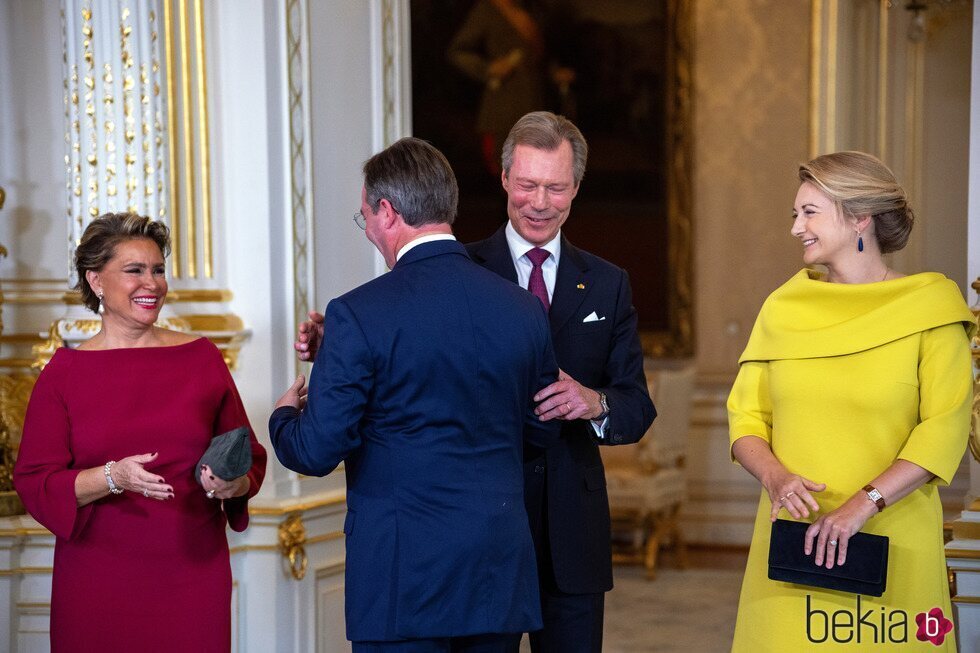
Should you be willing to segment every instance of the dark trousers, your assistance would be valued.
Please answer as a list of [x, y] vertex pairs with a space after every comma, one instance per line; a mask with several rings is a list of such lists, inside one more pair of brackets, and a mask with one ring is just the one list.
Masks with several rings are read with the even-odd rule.
[[[539, 569], [539, 582], [544, 629], [529, 634], [532, 653], [601, 653], [602, 647], [605, 593], [585, 594], [568, 594], [559, 590], [554, 574], [548, 524], [546, 486], [543, 475], [541, 493], [543, 497], [540, 518], [541, 529], [537, 538], [537, 557]], [[508, 653], [519, 652], [520, 636], [515, 636], [508, 644]]]
[[506, 653], [508, 646], [515, 636], [511, 634], [488, 634], [461, 637], [426, 639], [417, 639], [398, 641], [360, 642], [352, 642], [353, 653]]

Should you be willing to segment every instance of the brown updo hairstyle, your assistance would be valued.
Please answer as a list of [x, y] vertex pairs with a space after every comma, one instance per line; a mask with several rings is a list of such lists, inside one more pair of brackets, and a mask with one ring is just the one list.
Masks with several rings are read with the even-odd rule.
[[93, 220], [86, 228], [75, 251], [74, 261], [77, 274], [77, 281], [75, 288], [80, 291], [84, 305], [94, 312], [98, 312], [100, 301], [86, 279], [86, 271], [101, 271], [114, 256], [116, 246], [123, 242], [135, 239], [146, 239], [156, 243], [165, 259], [169, 255], [171, 248], [169, 228], [164, 224], [133, 213], [106, 213]]
[[886, 165], [874, 156], [859, 151], [844, 151], [820, 156], [799, 167], [799, 182], [808, 182], [816, 186], [834, 202], [843, 215], [853, 217], [871, 215], [874, 222], [874, 234], [881, 252], [886, 253], [897, 251], [905, 247], [914, 223], [914, 216], [905, 191], [897, 182], [893, 173]]

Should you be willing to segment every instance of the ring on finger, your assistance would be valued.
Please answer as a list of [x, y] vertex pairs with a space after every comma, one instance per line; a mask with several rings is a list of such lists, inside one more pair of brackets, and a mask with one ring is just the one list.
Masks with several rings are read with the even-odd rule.
[[797, 494], [795, 491], [791, 491], [786, 494], [786, 496], [787, 498], [791, 496], [793, 496]]
[[838, 545], [837, 544], [837, 540], [833, 539], [831, 540], [829, 540], [829, 545], [834, 546]]
[[781, 498], [780, 496], [778, 500], [780, 503], [786, 500], [788, 498], [785, 496], [782, 496]]
[[570, 405], [567, 401], [565, 404], [566, 412], [570, 412], [571, 408], [570, 409]]
[[145, 487], [142, 491], [142, 493], [144, 497], [148, 497], [148, 491]]

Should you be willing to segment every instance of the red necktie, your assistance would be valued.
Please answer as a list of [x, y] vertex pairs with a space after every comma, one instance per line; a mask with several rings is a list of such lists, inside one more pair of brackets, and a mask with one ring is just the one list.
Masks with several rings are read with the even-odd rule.
[[546, 285], [543, 277], [542, 268], [542, 264], [550, 255], [548, 251], [540, 248], [534, 248], [525, 253], [532, 264], [532, 272], [531, 270], [528, 286], [528, 290], [540, 300], [543, 305], [546, 312], [550, 311], [550, 304]]

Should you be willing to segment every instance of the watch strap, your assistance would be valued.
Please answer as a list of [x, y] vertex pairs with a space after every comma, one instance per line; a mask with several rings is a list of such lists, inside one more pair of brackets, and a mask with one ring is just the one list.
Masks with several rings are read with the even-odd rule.
[[876, 505], [879, 512], [883, 511], [886, 506], [885, 501], [879, 490], [868, 483], [863, 489], [867, 494], [868, 499]]

